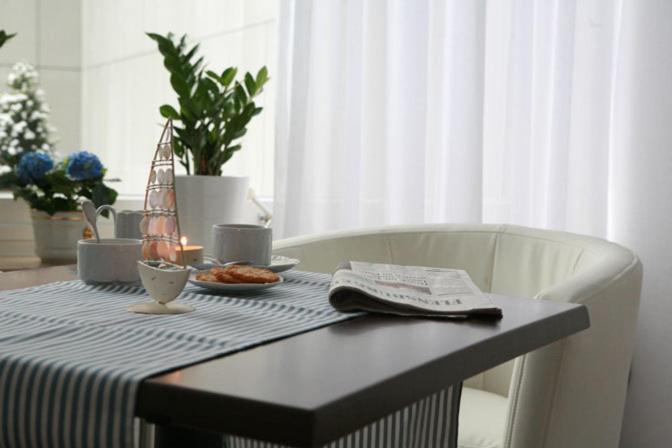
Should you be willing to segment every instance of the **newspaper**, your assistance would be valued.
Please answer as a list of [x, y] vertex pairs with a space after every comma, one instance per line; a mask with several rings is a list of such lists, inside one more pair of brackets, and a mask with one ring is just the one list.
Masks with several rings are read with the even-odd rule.
[[489, 296], [481, 292], [464, 270], [413, 266], [405, 266], [351, 261], [341, 263], [332, 278], [329, 294], [330, 302], [333, 307], [341, 311], [366, 311], [411, 316], [466, 317], [470, 315], [478, 315], [501, 316], [501, 309], [493, 304]]

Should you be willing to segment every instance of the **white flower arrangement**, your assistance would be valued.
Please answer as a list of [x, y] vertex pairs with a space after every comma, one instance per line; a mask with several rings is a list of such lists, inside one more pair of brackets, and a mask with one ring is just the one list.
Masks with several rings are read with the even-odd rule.
[[44, 101], [44, 92], [39, 87], [39, 76], [37, 72], [31, 65], [24, 62], [14, 64], [6, 82], [11, 91], [0, 95], [0, 165], [5, 165], [11, 168], [17, 165], [22, 155], [27, 152], [38, 151], [53, 152], [53, 141], [50, 136], [54, 129], [48, 124], [49, 112], [49, 107]]

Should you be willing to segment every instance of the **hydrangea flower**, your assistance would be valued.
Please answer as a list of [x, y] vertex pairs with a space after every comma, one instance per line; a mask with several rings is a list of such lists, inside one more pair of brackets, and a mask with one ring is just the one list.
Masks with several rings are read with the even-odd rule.
[[17, 175], [22, 183], [27, 184], [32, 184], [38, 182], [43, 179], [48, 172], [53, 169], [54, 165], [53, 159], [51, 157], [47, 152], [35, 151], [33, 152], [29, 152], [22, 156], [16, 168]]
[[100, 178], [103, 174], [103, 166], [99, 159], [95, 154], [83, 150], [73, 154], [68, 157], [66, 169], [66, 173], [72, 180], [79, 181]]

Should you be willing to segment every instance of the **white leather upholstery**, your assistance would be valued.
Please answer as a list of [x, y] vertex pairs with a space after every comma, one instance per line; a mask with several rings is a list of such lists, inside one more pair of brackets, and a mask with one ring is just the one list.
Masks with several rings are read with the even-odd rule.
[[493, 428], [500, 432], [501, 447], [508, 448], [618, 447], [641, 286], [642, 268], [637, 257], [630, 251], [618, 245], [599, 239], [566, 233], [503, 225], [431, 225], [407, 227], [387, 227], [354, 232], [341, 232], [281, 240], [274, 243], [274, 253], [301, 258], [300, 269], [330, 273], [341, 260], [359, 260], [456, 268], [465, 269], [483, 291], [542, 299], [582, 303], [589, 307], [591, 328], [467, 380], [466, 386], [499, 395], [507, 404], [504, 414], [492, 410], [501, 402], [496, 395], [478, 395], [479, 406], [472, 403], [477, 395], [465, 388], [463, 410], [483, 408], [480, 412], [502, 420], [501, 424], [465, 425], [461, 430], [460, 443], [485, 437]]
[[458, 448], [501, 448], [505, 427], [508, 408], [508, 400], [500, 395], [473, 388], [464, 387], [462, 391], [462, 399], [460, 409], [459, 421]]

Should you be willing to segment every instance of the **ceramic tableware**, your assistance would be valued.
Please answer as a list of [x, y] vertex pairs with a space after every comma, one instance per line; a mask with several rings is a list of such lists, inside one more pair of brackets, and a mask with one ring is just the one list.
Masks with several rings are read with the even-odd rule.
[[149, 302], [132, 305], [128, 308], [129, 311], [144, 314], [181, 314], [193, 311], [193, 307], [187, 305], [173, 302], [183, 290], [189, 277], [189, 270], [180, 266], [160, 262], [138, 261], [137, 265], [142, 284], [154, 302]]
[[120, 238], [125, 238], [142, 239], [142, 235], [140, 227], [140, 222], [143, 220], [144, 212], [142, 211], [123, 210], [116, 213], [115, 226], [115, 237]]
[[246, 261], [255, 266], [268, 266], [271, 262], [272, 238], [272, 229], [256, 225], [246, 224], [220, 224], [213, 226], [213, 237], [214, 245], [213, 250], [216, 260], [221, 264], [232, 261]]
[[276, 273], [284, 272], [293, 268], [299, 264], [301, 260], [297, 259], [279, 255], [271, 255], [271, 262], [266, 268]]
[[250, 292], [264, 290], [279, 285], [285, 281], [281, 276], [277, 282], [269, 283], [242, 283], [234, 284], [215, 282], [209, 282], [196, 279], [196, 275], [200, 272], [192, 272], [189, 278], [189, 282], [202, 288], [217, 292], [226, 292], [230, 293], [243, 292]]
[[83, 281], [90, 284], [107, 283], [136, 283], [140, 280], [136, 264], [142, 257], [142, 240], [117, 238], [112, 239], [102, 239], [98, 242], [94, 239], [79, 240], [77, 246], [77, 261], [78, 277]]

